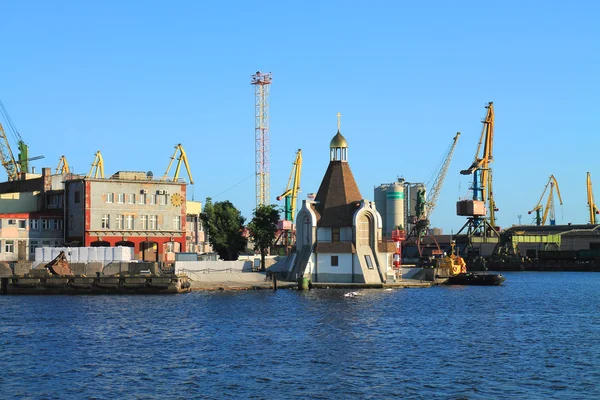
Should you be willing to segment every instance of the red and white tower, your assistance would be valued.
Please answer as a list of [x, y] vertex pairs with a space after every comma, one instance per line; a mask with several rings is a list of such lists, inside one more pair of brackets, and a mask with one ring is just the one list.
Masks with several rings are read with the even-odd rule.
[[269, 135], [269, 109], [268, 98], [269, 90], [272, 78], [270, 73], [263, 73], [259, 71], [252, 75], [251, 83], [255, 88], [255, 143], [256, 157], [255, 161], [256, 189], [256, 206], [270, 204], [270, 194]]
[[[392, 232], [392, 239], [395, 243], [396, 247], [395, 253], [393, 255], [393, 268], [396, 270], [401, 270], [401, 244], [405, 239], [405, 231], [400, 229], [394, 229]], [[399, 276], [401, 280], [402, 275], [400, 271]]]

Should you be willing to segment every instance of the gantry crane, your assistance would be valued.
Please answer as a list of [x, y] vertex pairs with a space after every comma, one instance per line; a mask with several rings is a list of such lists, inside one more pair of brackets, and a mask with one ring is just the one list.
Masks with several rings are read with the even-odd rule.
[[[556, 192], [561, 205], [563, 205], [557, 180], [553, 175], [551, 175], [537, 204], [531, 211], [528, 211], [528, 215], [534, 212], [536, 213], [536, 217], [535, 221], [537, 226], [544, 226], [547, 219], [549, 213], [550, 215], [550, 226], [556, 225], [555, 213], [554, 194], [554, 188], [556, 188]], [[543, 211], [543, 217], [542, 214], [542, 210], [543, 206], [542, 204], [543, 198], [549, 186], [550, 188], [545, 208]]]
[[298, 192], [300, 191], [300, 184], [302, 164], [302, 150], [298, 148], [286, 189], [281, 195], [277, 197], [278, 201], [285, 200], [284, 211], [284, 218], [279, 227], [281, 231], [281, 235], [277, 238], [276, 243], [282, 243], [288, 252], [291, 245], [295, 242], [294, 231], [295, 233], [294, 224]]
[[100, 178], [104, 179], [104, 174], [103, 159], [101, 154], [99, 150], [95, 153], [95, 157], [90, 169], [90, 170], [86, 177], [89, 178]]
[[[458, 232], [459, 235], [466, 227], [468, 236], [475, 235], [484, 237], [495, 236], [499, 236], [496, 224], [495, 212], [498, 211], [493, 195], [492, 176], [492, 169], [490, 165], [493, 161], [494, 112], [493, 102], [489, 102], [486, 106], [487, 111], [485, 119], [482, 121], [483, 126], [474, 160], [469, 168], [460, 172], [462, 175], [473, 175], [472, 194], [472, 200], [462, 200], [457, 203], [457, 215], [468, 216], [468, 220]], [[489, 211], [489, 217], [486, 216]]]
[[[185, 165], [186, 169], [191, 184], [193, 185], [194, 183], [191, 172], [189, 166], [186, 154], [181, 144], [177, 144], [175, 147], [175, 151], [171, 159], [164, 175], [160, 181], [166, 181], [168, 178], [169, 171], [172, 165], [174, 160], [177, 159], [177, 163], [174, 176], [172, 180], [174, 182], [178, 181], [179, 177], [179, 172], [181, 167], [182, 161]], [[179, 157], [177, 155], [179, 151]]]
[[587, 172], [587, 201], [589, 209], [590, 220], [590, 224], [596, 224], [596, 215], [600, 213], [600, 212], [594, 201], [592, 188], [592, 184], [591, 177], [589, 172]]
[[458, 139], [460, 136], [460, 132], [457, 132], [453, 139], [442, 165], [431, 188], [429, 200], [425, 200], [425, 195], [424, 190], [420, 190], [417, 197], [417, 202], [423, 202], [422, 206], [417, 205], [417, 221], [414, 227], [409, 234], [408, 238], [415, 238], [419, 253], [422, 257], [422, 239], [427, 232], [430, 222], [429, 218], [434, 210], [440, 195], [450, 164]]
[[59, 161], [58, 165], [56, 169], [55, 174], [63, 174], [68, 173], [70, 172], [69, 167], [69, 165], [65, 156], [63, 154], [59, 160]]
[[14, 138], [16, 140], [19, 152], [16, 160], [14, 156], [3, 126], [0, 122], [0, 154], [1, 162], [7, 173], [9, 182], [18, 179], [18, 173], [28, 173], [29, 171], [28, 162], [39, 159], [44, 158], [44, 156], [28, 157], [28, 147], [17, 130], [2, 102], [0, 100], [0, 115], [7, 125], [7, 128]]
[[278, 201], [285, 200], [284, 213], [284, 217], [286, 221], [294, 222], [297, 198], [298, 193], [300, 189], [300, 182], [302, 163], [302, 153], [301, 149], [298, 149], [286, 189], [283, 194], [277, 197]]

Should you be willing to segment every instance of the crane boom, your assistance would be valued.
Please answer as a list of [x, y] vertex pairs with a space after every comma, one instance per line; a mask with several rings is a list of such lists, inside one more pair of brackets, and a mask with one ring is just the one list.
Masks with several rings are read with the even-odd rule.
[[452, 143], [438, 175], [432, 186], [430, 200], [426, 202], [425, 207], [425, 218], [429, 218], [433, 211], [436, 205], [443, 186], [456, 145], [461, 133], [457, 132], [453, 139]]
[[[546, 185], [538, 202], [534, 208], [530, 211], [528, 211], [528, 215], [534, 212], [536, 213], [536, 225], [540, 226], [544, 226], [547, 219], [549, 213], [550, 215], [550, 225], [555, 225], [555, 216], [554, 193], [554, 187], [556, 190], [560, 204], [563, 205], [558, 183], [554, 175], [551, 175]], [[543, 208], [543, 202], [544, 196], [549, 187], [550, 188], [547, 199], [545, 208]], [[544, 216], [540, 216], [542, 209], [543, 209], [543, 215]]]
[[88, 174], [86, 177], [89, 178], [96, 178], [100, 177], [100, 178], [104, 179], [103, 159], [101, 154], [99, 150], [95, 153], [95, 157]]
[[[177, 159], [177, 163], [174, 176], [172, 180], [174, 182], [178, 180], [179, 172], [181, 167], [182, 161], [184, 164], [191, 184], [193, 185], [194, 183], [190, 169], [185, 151], [181, 144], [177, 144], [175, 147], [175, 151], [172, 156], [163, 178], [161, 180], [166, 182], [171, 167], [175, 159]], [[179, 157], [177, 155], [179, 151]]]
[[600, 212], [594, 201], [592, 188], [592, 184], [590, 172], [587, 172], [587, 201], [589, 209], [590, 223], [591, 224], [596, 224], [596, 215], [600, 213]]
[[0, 154], [1, 162], [7, 173], [8, 179], [10, 181], [16, 180], [18, 175], [19, 169], [14, 157], [7, 138], [3, 127], [0, 122]]
[[295, 214], [298, 193], [300, 189], [300, 182], [302, 163], [302, 153], [301, 149], [298, 149], [286, 189], [283, 194], [277, 197], [278, 201], [285, 199], [285, 220], [293, 222]]
[[58, 165], [56, 169], [55, 174], [59, 174], [59, 173], [63, 174], [65, 173], [69, 173], [69, 166], [66, 158], [63, 154], [59, 160], [59, 161]]

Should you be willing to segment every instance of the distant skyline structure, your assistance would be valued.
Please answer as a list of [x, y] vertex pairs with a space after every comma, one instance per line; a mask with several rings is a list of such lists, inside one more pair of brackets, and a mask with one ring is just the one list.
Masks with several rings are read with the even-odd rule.
[[271, 72], [263, 73], [259, 71], [252, 75], [252, 84], [255, 89], [255, 149], [256, 153], [255, 158], [256, 202], [256, 206], [270, 204], [270, 182], [269, 125], [269, 107], [268, 98], [270, 86], [272, 79]]

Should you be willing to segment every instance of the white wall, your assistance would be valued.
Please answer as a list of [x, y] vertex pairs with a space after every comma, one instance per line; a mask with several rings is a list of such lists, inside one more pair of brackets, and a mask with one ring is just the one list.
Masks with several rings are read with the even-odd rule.
[[342, 227], [340, 230], [340, 241], [353, 241], [353, 228], [351, 227]]
[[320, 242], [331, 242], [332, 238], [332, 232], [331, 228], [327, 227], [318, 227], [317, 230], [317, 241]]
[[[335, 253], [337, 254], [323, 253], [319, 253], [317, 256], [317, 274], [352, 274], [352, 260], [353, 254], [351, 253], [345, 254]], [[338, 256], [338, 266], [331, 266], [331, 256]]]
[[234, 272], [251, 271], [253, 262], [248, 260], [246, 261], [175, 261], [175, 273], [185, 273], [185, 271], [189, 271], [201, 273], [222, 272]]

